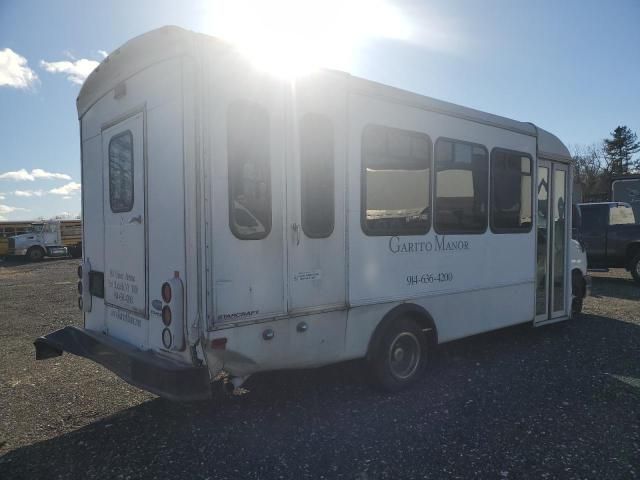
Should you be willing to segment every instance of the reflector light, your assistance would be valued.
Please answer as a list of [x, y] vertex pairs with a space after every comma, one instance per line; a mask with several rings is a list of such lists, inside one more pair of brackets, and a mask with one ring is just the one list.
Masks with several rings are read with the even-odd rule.
[[171, 310], [169, 306], [165, 305], [162, 310], [162, 320], [165, 326], [169, 326], [171, 323], [172, 319], [172, 315]]
[[169, 283], [165, 282], [162, 286], [161, 291], [161, 295], [165, 303], [169, 303], [171, 301], [172, 295], [171, 287]]
[[82, 265], [79, 265], [77, 269], [77, 274], [79, 279], [82, 279], [83, 274], [83, 270]]
[[226, 337], [221, 337], [223, 338], [217, 338], [212, 340], [211, 343], [211, 348], [214, 349], [226, 349], [227, 339]]
[[172, 336], [170, 330], [167, 328], [165, 328], [162, 333], [162, 341], [165, 348], [170, 348], [172, 343]]
[[82, 281], [78, 281], [77, 286], [78, 294], [81, 295], [82, 295], [83, 291], [83, 286]]

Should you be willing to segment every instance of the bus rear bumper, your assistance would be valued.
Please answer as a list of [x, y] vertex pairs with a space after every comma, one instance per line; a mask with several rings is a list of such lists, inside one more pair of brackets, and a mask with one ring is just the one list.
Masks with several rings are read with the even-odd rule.
[[130, 384], [173, 401], [197, 401], [211, 398], [210, 378], [206, 367], [182, 364], [159, 356], [151, 351], [142, 351], [126, 343], [108, 336], [81, 328], [69, 326], [35, 339], [34, 344], [36, 351], [36, 361], [59, 356], [66, 352], [89, 359], [105, 367]]

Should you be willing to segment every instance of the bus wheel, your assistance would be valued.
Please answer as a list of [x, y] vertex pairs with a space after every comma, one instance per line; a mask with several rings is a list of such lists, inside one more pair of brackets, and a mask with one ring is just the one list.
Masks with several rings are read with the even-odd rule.
[[640, 253], [639, 253], [632, 259], [629, 267], [631, 273], [633, 277], [636, 282], [640, 283]]
[[583, 305], [583, 299], [581, 298], [574, 297], [572, 301], [572, 314], [574, 317], [580, 314], [581, 314]]
[[572, 315], [574, 318], [582, 312], [583, 302], [586, 292], [586, 288], [585, 281], [582, 274], [579, 270], [572, 270], [572, 302], [571, 307], [572, 311]]
[[401, 318], [392, 322], [388, 326], [381, 334], [378, 340], [374, 345], [368, 357], [369, 365], [374, 383], [383, 390], [391, 392], [402, 390], [415, 382], [423, 372], [427, 363], [427, 337], [416, 322], [408, 318]]
[[36, 262], [40, 261], [44, 258], [45, 254], [44, 250], [40, 247], [32, 247], [27, 251], [26, 256], [28, 260], [32, 262]]

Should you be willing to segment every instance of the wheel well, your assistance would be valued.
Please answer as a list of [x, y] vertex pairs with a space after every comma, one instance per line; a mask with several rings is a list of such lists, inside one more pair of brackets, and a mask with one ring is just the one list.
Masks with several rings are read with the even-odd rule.
[[415, 321], [419, 326], [427, 335], [429, 343], [433, 346], [437, 345], [438, 341], [437, 330], [432, 316], [422, 307], [418, 305], [409, 303], [405, 303], [395, 307], [386, 313], [375, 329], [371, 337], [368, 348], [368, 353], [372, 351], [374, 345], [381, 336], [387, 325], [400, 318], [409, 318]]
[[640, 243], [632, 243], [627, 247], [626, 258], [627, 262], [631, 262], [635, 256], [639, 253], [640, 253]]

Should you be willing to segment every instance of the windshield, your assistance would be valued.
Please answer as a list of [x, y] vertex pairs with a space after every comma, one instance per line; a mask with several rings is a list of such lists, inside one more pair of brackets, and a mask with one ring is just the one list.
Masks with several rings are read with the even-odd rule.
[[30, 230], [34, 233], [40, 233], [42, 232], [44, 228], [44, 224], [32, 224], [31, 228]]

